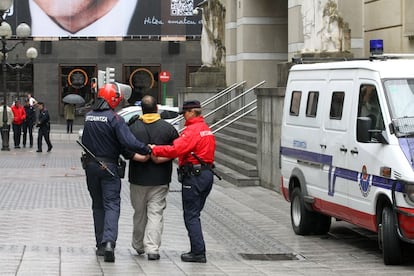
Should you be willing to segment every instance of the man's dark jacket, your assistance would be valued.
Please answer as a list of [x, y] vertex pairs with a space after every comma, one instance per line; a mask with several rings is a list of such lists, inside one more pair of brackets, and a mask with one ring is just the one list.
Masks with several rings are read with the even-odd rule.
[[[151, 159], [146, 162], [139, 162], [130, 160], [129, 165], [129, 183], [145, 186], [150, 186], [167, 185], [171, 182], [172, 166], [172, 160], [159, 164], [154, 163]], [[130, 126], [131, 131], [135, 136], [139, 140], [146, 144], [169, 145], [178, 137], [178, 132], [171, 124], [161, 119], [151, 123], [145, 123], [139, 119], [136, 119]], [[128, 158], [131, 156], [125, 156]]]

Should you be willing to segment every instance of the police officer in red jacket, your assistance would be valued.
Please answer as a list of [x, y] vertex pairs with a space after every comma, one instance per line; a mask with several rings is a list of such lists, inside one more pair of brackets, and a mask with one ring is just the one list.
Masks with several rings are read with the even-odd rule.
[[122, 100], [123, 96], [117, 85], [113, 84], [106, 84], [98, 91], [98, 97], [93, 106], [93, 110], [86, 114], [84, 127], [82, 138], [83, 145], [94, 155], [87, 156], [86, 167], [86, 177], [88, 189], [92, 200], [92, 206], [94, 222], [96, 243], [97, 249], [96, 254], [104, 257], [104, 262], [115, 262], [114, 250], [118, 234], [118, 224], [120, 213], [120, 200], [121, 180], [117, 168], [119, 155], [124, 152], [125, 148], [130, 151], [149, 156], [151, 150], [149, 146], [136, 139], [128, 127], [124, 119], [117, 114], [114, 110]]
[[213, 180], [213, 172], [212, 170], [216, 145], [214, 136], [201, 114], [201, 106], [199, 100], [185, 101], [180, 112], [185, 117], [185, 128], [179, 137], [173, 143], [173, 145], [165, 145], [159, 146], [151, 145], [153, 154], [155, 156], [174, 158], [178, 157], [179, 169], [179, 179], [182, 184], [182, 199], [185, 225], [189, 235], [191, 247], [190, 252], [181, 255], [181, 260], [185, 262], [197, 262], [206, 263], [205, 245], [201, 227], [200, 217], [200, 213], [212, 188]]

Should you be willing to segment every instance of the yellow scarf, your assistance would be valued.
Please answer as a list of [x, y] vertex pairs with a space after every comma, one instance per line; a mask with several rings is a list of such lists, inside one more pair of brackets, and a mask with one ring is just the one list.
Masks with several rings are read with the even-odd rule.
[[139, 119], [145, 123], [148, 124], [152, 123], [161, 119], [160, 114], [156, 113], [148, 113], [140, 116]]

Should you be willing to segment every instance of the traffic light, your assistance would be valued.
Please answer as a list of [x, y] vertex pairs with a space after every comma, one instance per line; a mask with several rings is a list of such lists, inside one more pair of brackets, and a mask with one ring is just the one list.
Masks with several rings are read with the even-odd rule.
[[102, 70], [98, 70], [98, 74], [97, 81], [98, 89], [104, 85], [106, 81], [106, 72]]
[[114, 83], [115, 81], [115, 68], [107, 67], [106, 68], [106, 74], [105, 83]]
[[91, 77], [91, 88], [92, 92], [96, 94], [97, 92], [98, 86], [98, 82], [97, 78], [93, 77], [92, 79]]

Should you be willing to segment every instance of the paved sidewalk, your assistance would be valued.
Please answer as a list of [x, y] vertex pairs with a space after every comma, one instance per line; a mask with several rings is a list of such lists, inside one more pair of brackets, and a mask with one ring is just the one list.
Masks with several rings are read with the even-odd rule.
[[91, 201], [86, 187], [85, 176], [80, 164], [80, 147], [75, 143], [78, 127], [75, 134], [66, 134], [63, 126], [52, 126], [52, 142], [54, 146], [51, 153], [36, 153], [34, 148], [12, 149], [8, 152], [0, 152], [0, 164], [2, 179], [0, 183], [0, 275], [334, 275], [409, 275], [414, 273], [414, 260], [409, 261], [403, 266], [392, 267], [383, 265], [375, 235], [341, 222], [334, 222], [330, 235], [301, 237], [294, 234], [290, 225], [289, 205], [278, 193], [259, 187], [236, 187], [226, 182], [217, 180], [202, 214], [202, 222], [207, 248], [207, 264], [182, 263], [179, 255], [189, 250], [189, 244], [182, 217], [180, 186], [174, 172], [165, 215], [165, 224], [160, 261], [148, 261], [146, 256], [138, 256], [130, 246], [132, 229], [132, 211], [129, 198], [129, 183], [123, 179], [121, 213], [115, 263], [104, 263], [102, 257], [95, 256]]

